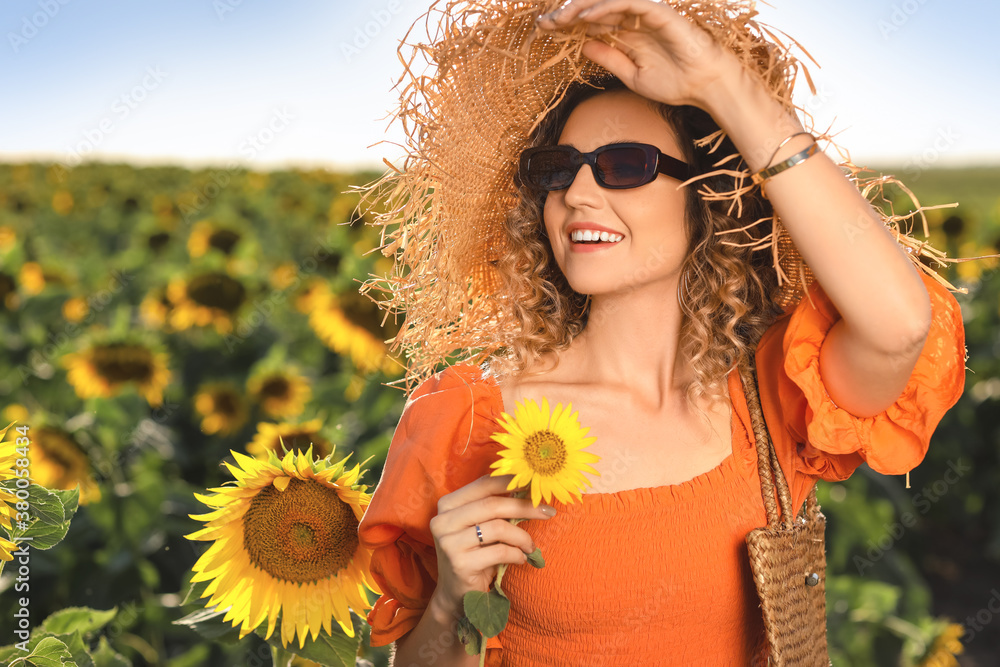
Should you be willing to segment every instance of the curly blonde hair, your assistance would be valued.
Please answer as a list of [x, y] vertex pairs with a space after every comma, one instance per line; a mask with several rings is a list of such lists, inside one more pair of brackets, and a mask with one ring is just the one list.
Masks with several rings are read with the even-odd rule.
[[[700, 397], [715, 401], [724, 399], [727, 374], [742, 361], [751, 358], [759, 338], [783, 311], [776, 300], [780, 290], [770, 254], [748, 247], [771, 233], [772, 221], [766, 221], [720, 239], [717, 232], [738, 229], [774, 214], [770, 203], [756, 190], [744, 196], [742, 208], [735, 216], [724, 210], [728, 202], [704, 200], [694, 186], [701, 184], [715, 193], [735, 190], [734, 176], [717, 174], [691, 184], [685, 190], [685, 221], [689, 242], [678, 295], [682, 316], [680, 352], [691, 364], [694, 378], [685, 391], [688, 404], [694, 407]], [[520, 187], [517, 204], [506, 215], [505, 230], [511, 242], [497, 264], [515, 321], [520, 323], [520, 334], [489, 360], [491, 372], [498, 376], [521, 375], [544, 354], [567, 348], [586, 326], [589, 313], [589, 296], [574, 291], [558, 266], [541, 222], [544, 197]], [[728, 136], [710, 152], [710, 148], [696, 146], [695, 140], [719, 132], [719, 127], [707, 112], [693, 106], [674, 106], [647, 100], [672, 129], [688, 163], [699, 173], [710, 173], [719, 156], [739, 153]], [[570, 114], [582, 101], [606, 92], [629, 89], [618, 78], [610, 78], [599, 88], [577, 83], [567, 93], [562, 102], [549, 113], [530, 138], [530, 146], [555, 145]], [[746, 170], [742, 163], [733, 170]]]

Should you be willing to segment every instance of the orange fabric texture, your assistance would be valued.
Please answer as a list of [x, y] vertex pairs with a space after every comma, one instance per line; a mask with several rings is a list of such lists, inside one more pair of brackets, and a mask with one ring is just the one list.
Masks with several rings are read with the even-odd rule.
[[[766, 524], [750, 417], [739, 375], [734, 370], [727, 379], [732, 405], [732, 453], [717, 467], [680, 484], [607, 493], [585, 493], [581, 501], [566, 505], [552, 499], [559, 515], [547, 521], [530, 520], [520, 523], [542, 550], [546, 566], [511, 565], [502, 586], [512, 603], [507, 628], [488, 642], [487, 665], [503, 667], [622, 664], [659, 664], [668, 654], [672, 665], [762, 665], [766, 649], [757, 596], [750, 573], [745, 538], [749, 531]], [[819, 349], [839, 314], [816, 282], [805, 300], [771, 326], [758, 345], [756, 360], [763, 412], [797, 511], [816, 479], [845, 480], [863, 461], [882, 474], [904, 474], [922, 461], [935, 427], [964, 390], [965, 340], [959, 305], [948, 291], [924, 275], [933, 310], [933, 325], [916, 367], [899, 399], [881, 414], [859, 419], [832, 404], [819, 373]], [[504, 408], [498, 385], [475, 365], [461, 364], [442, 371], [419, 386], [408, 401], [390, 445], [383, 474], [359, 528], [360, 542], [373, 550], [372, 573], [383, 592], [368, 615], [372, 646], [386, 645], [408, 632], [419, 622], [437, 583], [437, 557], [429, 525], [439, 498], [488, 473], [501, 446], [490, 439]], [[433, 644], [418, 649], [427, 659], [441, 648]]]

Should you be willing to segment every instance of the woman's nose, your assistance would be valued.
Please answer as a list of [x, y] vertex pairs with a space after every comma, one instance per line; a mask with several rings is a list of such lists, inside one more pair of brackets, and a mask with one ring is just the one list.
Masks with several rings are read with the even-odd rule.
[[595, 179], [592, 166], [586, 163], [581, 165], [569, 187], [564, 190], [564, 200], [567, 206], [576, 207], [582, 205], [595, 206], [602, 195], [600, 186]]

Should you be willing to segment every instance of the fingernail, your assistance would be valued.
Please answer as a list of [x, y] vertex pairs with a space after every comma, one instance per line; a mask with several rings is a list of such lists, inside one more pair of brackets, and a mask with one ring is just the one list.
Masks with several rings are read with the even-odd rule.
[[539, 508], [542, 513], [550, 517], [555, 516], [557, 512], [555, 508], [550, 506], [544, 505]]

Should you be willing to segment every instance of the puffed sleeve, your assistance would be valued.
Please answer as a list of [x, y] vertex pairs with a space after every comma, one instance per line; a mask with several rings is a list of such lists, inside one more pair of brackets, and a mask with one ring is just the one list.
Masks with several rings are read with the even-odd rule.
[[[407, 402], [390, 444], [382, 474], [358, 528], [359, 541], [372, 551], [371, 573], [382, 592], [367, 617], [371, 630], [371, 646], [383, 646], [398, 639], [416, 626], [429, 603], [437, 582], [437, 555], [429, 524], [436, 512], [439, 498], [490, 472], [491, 453], [500, 447], [488, 438], [495, 430], [496, 409], [493, 390], [481, 376], [477, 366], [462, 364], [445, 369], [419, 385]], [[501, 647], [498, 638], [491, 638], [486, 647]]]
[[966, 353], [964, 327], [959, 304], [951, 293], [929, 276], [921, 273], [932, 306], [932, 322], [928, 337], [904, 390], [894, 403], [872, 417], [857, 417], [835, 405], [828, 394], [819, 370], [819, 352], [829, 330], [841, 317], [817, 281], [812, 284], [806, 297], [787, 315], [778, 320], [763, 336], [758, 347], [756, 359], [763, 411], [783, 472], [791, 482], [794, 507], [798, 508], [817, 478], [835, 482], [846, 479], [864, 462], [880, 474], [897, 475], [910, 471], [924, 459], [933, 432], [947, 410], [957, 402], [964, 390]]

